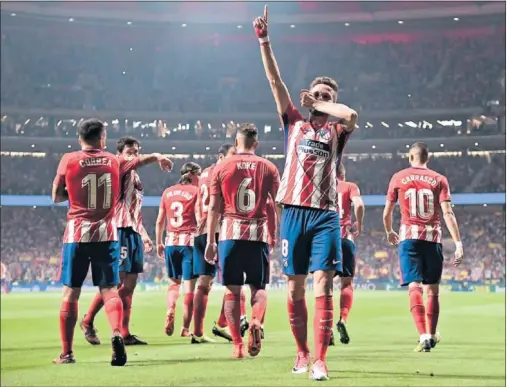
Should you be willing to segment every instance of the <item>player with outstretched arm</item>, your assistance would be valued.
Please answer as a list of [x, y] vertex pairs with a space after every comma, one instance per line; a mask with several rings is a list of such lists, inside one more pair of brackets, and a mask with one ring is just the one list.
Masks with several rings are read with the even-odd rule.
[[[412, 145], [409, 151], [410, 167], [394, 174], [389, 184], [386, 203], [383, 216], [383, 221], [388, 242], [392, 245], [399, 245], [398, 250], [402, 286], [408, 286], [411, 313], [420, 337], [415, 352], [430, 352], [440, 339], [437, 328], [440, 309], [439, 298], [439, 284], [443, 270], [442, 233], [440, 222], [439, 209], [441, 209], [447, 227], [455, 244], [455, 252], [453, 264], [457, 267], [463, 260], [463, 248], [457, 222], [452, 209], [450, 190], [446, 177], [428, 168], [429, 152], [426, 144], [418, 142]], [[398, 235], [392, 228], [392, 217], [397, 202], [399, 202], [401, 215], [401, 227]], [[428, 303], [424, 306], [423, 295], [425, 289]]]
[[[302, 90], [300, 96], [301, 106], [310, 110], [306, 120], [293, 103], [286, 87], [281, 78], [268, 35], [268, 10], [266, 5], [263, 17], [256, 18], [253, 23], [255, 32], [259, 40], [263, 64], [284, 129], [286, 161], [279, 192], [276, 201], [283, 206], [280, 225], [283, 269], [288, 278], [288, 310], [290, 323], [297, 345], [297, 357], [291, 372], [298, 374], [307, 372], [310, 365], [310, 353], [307, 341], [308, 316], [305, 298], [305, 285], [308, 272], [313, 273], [315, 301], [314, 328], [314, 362], [310, 370], [310, 380], [328, 380], [328, 372], [325, 360], [333, 325], [333, 279], [337, 271], [341, 271], [341, 254], [339, 216], [337, 212], [337, 170], [346, 143], [355, 126], [357, 115], [356, 111], [338, 102], [338, 84], [330, 77], [318, 77], [311, 83], [310, 90]], [[328, 117], [336, 117], [339, 122], [330, 122]]]
[[59, 276], [64, 285], [63, 298], [60, 310], [60, 332], [62, 344], [62, 353], [53, 362], [57, 364], [68, 364], [75, 363], [73, 348], [74, 331], [78, 316], [78, 302], [83, 284], [91, 264], [93, 284], [99, 287], [105, 309], [112, 331], [112, 355], [111, 366], [123, 366], [127, 362], [127, 356], [121, 332], [123, 316], [123, 306], [117, 290], [119, 283], [120, 247], [115, 219], [115, 208], [120, 196], [120, 165], [116, 156], [104, 150], [106, 142], [106, 130], [104, 124], [95, 118], [83, 122], [79, 128], [79, 143], [82, 150], [64, 154], [61, 160], [53, 183], [52, 198], [55, 203], [69, 201], [68, 219], [63, 239], [62, 258]]

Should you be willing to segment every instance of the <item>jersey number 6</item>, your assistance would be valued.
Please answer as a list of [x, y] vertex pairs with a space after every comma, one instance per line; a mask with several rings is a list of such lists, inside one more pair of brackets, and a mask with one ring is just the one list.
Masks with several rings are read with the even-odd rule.
[[256, 197], [255, 193], [252, 189], [248, 188], [253, 178], [244, 178], [240, 184], [238, 189], [236, 201], [238, 211], [244, 213], [248, 213], [252, 211], [255, 207], [256, 201]]

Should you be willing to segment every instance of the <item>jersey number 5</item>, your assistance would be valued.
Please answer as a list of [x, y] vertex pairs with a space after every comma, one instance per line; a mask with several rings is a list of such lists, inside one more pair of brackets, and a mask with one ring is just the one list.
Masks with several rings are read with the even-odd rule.
[[[409, 207], [410, 217], [414, 218], [418, 217], [423, 219], [427, 219], [431, 218], [434, 214], [434, 196], [432, 191], [428, 189], [424, 189], [416, 190], [415, 188], [411, 188], [405, 192], [405, 199], [408, 199]], [[427, 203], [427, 209], [425, 204]]]
[[252, 211], [255, 207], [256, 201], [256, 195], [254, 191], [248, 187], [253, 179], [251, 178], [244, 178], [240, 184], [238, 189], [236, 201], [238, 211], [244, 213], [248, 213]]
[[86, 175], [81, 182], [82, 188], [87, 187], [88, 191], [88, 209], [97, 209], [97, 191], [100, 186], [104, 185], [104, 195], [102, 205], [102, 209], [107, 209], [111, 207], [112, 195], [111, 193], [112, 189], [112, 182], [110, 173], [105, 173], [99, 177], [94, 173]]

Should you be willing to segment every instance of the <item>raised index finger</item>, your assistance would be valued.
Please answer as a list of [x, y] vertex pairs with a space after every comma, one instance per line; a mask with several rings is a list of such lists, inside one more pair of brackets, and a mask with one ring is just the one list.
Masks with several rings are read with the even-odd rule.
[[266, 23], [267, 25], [268, 19], [268, 7], [266, 4], [264, 7], [264, 20]]

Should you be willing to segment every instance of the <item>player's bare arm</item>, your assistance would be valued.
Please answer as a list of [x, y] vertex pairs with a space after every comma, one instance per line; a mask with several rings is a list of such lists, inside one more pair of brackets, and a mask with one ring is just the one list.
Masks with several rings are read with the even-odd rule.
[[144, 246], [144, 252], [148, 253], [152, 251], [153, 247], [153, 243], [143, 224], [141, 222], [140, 229], [140, 235], [141, 235]]
[[163, 204], [162, 197], [161, 201], [155, 227], [156, 237], [157, 254], [160, 259], [165, 259], [164, 252], [163, 236], [166, 217], [166, 213], [165, 208]]
[[327, 101], [317, 100], [313, 94], [308, 90], [301, 90], [300, 99], [301, 105], [306, 108], [313, 109], [342, 120], [344, 129], [348, 132], [352, 132], [354, 130], [358, 115], [356, 111], [344, 104], [336, 103]]
[[65, 154], [60, 161], [55, 178], [54, 177], [52, 188], [52, 199], [53, 203], [58, 203], [63, 202], [68, 200], [68, 193], [65, 184], [65, 174], [67, 166], [67, 157]]
[[264, 13], [263, 17], [258, 17], [254, 20], [253, 24], [255, 32], [259, 40], [260, 44], [261, 55], [266, 75], [270, 85], [277, 106], [277, 110], [280, 115], [284, 114], [291, 103], [291, 99], [287, 88], [281, 78], [279, 69], [269, 40], [268, 31], [268, 8], [266, 4], [264, 8]]
[[393, 231], [392, 225], [393, 221], [393, 215], [396, 204], [397, 203], [387, 200], [386, 203], [383, 214], [383, 222], [388, 242], [392, 245], [397, 245], [399, 242], [399, 237], [397, 233]]
[[207, 237], [208, 239], [205, 254], [205, 258], [208, 262], [212, 264], [216, 263], [217, 255], [217, 246], [216, 235], [215, 231], [217, 227], [221, 215], [220, 211], [222, 199], [222, 196], [219, 194], [210, 194], [210, 201], [208, 209], [207, 228]]
[[457, 220], [453, 211], [452, 206], [450, 201], [445, 201], [441, 203], [441, 207], [445, 223], [454, 242], [456, 247], [455, 252], [455, 258], [453, 262], [454, 266], [460, 265], [463, 259], [464, 252], [458, 225]]
[[354, 213], [356, 221], [355, 224], [354, 236], [355, 236], [359, 235], [362, 231], [364, 217], [365, 209], [364, 203], [361, 197], [362, 196], [355, 196], [351, 199], [354, 206]]
[[139, 158], [139, 165], [142, 166], [157, 162], [159, 163], [161, 169], [167, 171], [171, 171], [173, 167], [173, 162], [167, 157], [159, 153], [151, 153], [153, 154], [140, 155]]

